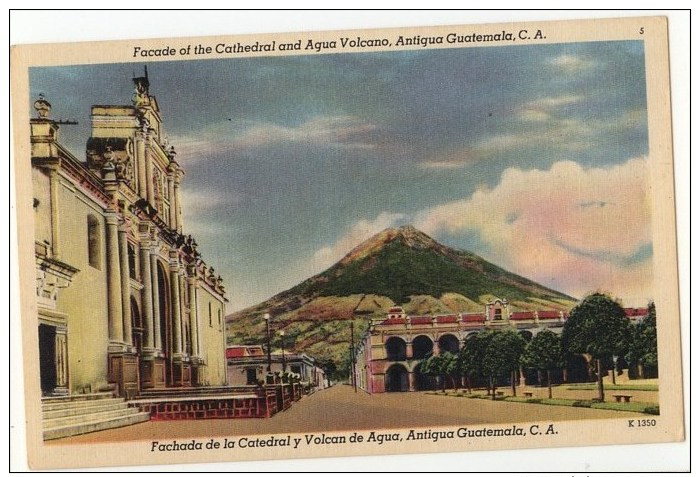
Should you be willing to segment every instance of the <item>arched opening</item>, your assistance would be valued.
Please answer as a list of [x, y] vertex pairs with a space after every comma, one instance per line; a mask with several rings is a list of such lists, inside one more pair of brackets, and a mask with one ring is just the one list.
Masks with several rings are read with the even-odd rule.
[[158, 297], [159, 311], [158, 324], [160, 327], [160, 346], [166, 358], [166, 385], [170, 385], [173, 383], [172, 366], [171, 360], [172, 356], [171, 345], [172, 341], [171, 334], [171, 326], [170, 293], [169, 284], [166, 273], [160, 261], [157, 265]]
[[567, 360], [567, 381], [572, 383], [579, 382], [587, 382], [591, 381], [591, 376], [588, 362], [583, 355], [570, 355]]
[[409, 390], [408, 383], [408, 372], [404, 366], [399, 364], [394, 364], [386, 371], [385, 386], [386, 392], [406, 392]]
[[428, 337], [424, 335], [420, 335], [413, 339], [412, 343], [413, 357], [415, 359], [423, 359], [431, 355], [433, 351], [433, 341]]
[[138, 355], [140, 356], [143, 345], [143, 332], [144, 332], [142, 320], [137, 301], [133, 296], [130, 299], [131, 316], [132, 324], [132, 342], [136, 350]]
[[532, 339], [533, 337], [533, 333], [530, 331], [526, 330], [523, 330], [519, 331], [520, 336], [527, 342], [529, 343]]
[[459, 353], [459, 342], [458, 338], [451, 334], [445, 334], [439, 338], [438, 344], [441, 353], [448, 352], [455, 354]]
[[56, 347], [55, 343], [56, 335], [56, 328], [45, 324], [39, 324], [39, 348], [40, 370], [40, 376], [41, 390], [43, 395], [49, 395], [53, 392], [57, 385], [56, 358]]
[[420, 372], [420, 364], [414, 368], [414, 383], [416, 391], [422, 391], [433, 390], [437, 389], [437, 385], [435, 377]]
[[385, 347], [388, 360], [401, 361], [406, 359], [406, 344], [404, 340], [400, 338], [396, 337], [390, 337], [386, 342]]

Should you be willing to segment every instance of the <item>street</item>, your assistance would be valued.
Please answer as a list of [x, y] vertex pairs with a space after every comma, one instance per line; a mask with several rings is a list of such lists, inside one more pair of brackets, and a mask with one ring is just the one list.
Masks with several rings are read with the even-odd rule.
[[585, 408], [579, 408], [460, 398], [420, 393], [388, 393], [371, 395], [359, 390], [355, 393], [352, 387], [340, 384], [303, 398], [286, 411], [277, 414], [269, 419], [222, 419], [175, 421], [154, 421], [51, 441], [47, 444], [93, 443], [174, 438], [269, 434], [297, 432], [363, 430], [421, 427], [456, 426], [489, 423], [508, 423], [589, 419], [620, 418], [636, 415], [631, 413]]

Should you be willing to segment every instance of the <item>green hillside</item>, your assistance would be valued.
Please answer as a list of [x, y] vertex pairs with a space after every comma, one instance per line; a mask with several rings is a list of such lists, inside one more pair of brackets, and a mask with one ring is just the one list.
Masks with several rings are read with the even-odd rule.
[[[508, 299], [513, 310], [555, 309], [568, 311], [575, 303], [575, 299], [505, 270], [474, 254], [449, 248], [410, 226], [384, 230], [349, 252], [343, 259], [325, 271], [257, 305], [227, 316], [228, 340], [230, 344], [264, 344], [266, 331], [263, 315], [269, 312], [274, 318], [274, 332], [285, 329], [285, 349], [306, 353], [324, 361], [332, 361], [343, 372], [347, 371], [350, 339], [350, 322], [354, 322], [356, 342], [368, 326], [370, 319], [384, 317], [391, 306], [402, 305], [408, 314], [426, 314], [476, 312], [483, 310], [484, 304], [496, 297]], [[273, 347], [280, 347], [282, 343], [273, 342]]]

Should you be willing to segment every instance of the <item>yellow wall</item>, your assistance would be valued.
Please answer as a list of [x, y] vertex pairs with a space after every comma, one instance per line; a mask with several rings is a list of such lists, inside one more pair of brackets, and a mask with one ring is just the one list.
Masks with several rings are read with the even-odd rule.
[[[225, 305], [204, 285], [200, 284], [197, 290], [197, 305], [199, 320], [201, 355], [205, 360], [206, 364], [202, 378], [203, 383], [211, 385], [222, 385], [226, 384], [225, 335]], [[211, 322], [210, 319], [210, 308], [211, 310]]]
[[[69, 385], [72, 392], [83, 391], [87, 385], [95, 392], [100, 385], [107, 383], [107, 357], [106, 350], [108, 346], [107, 295], [106, 235], [105, 230], [105, 223], [101, 208], [73, 186], [62, 180], [58, 192], [58, 202], [60, 222], [59, 241], [61, 252], [60, 260], [78, 269], [70, 286], [60, 292], [58, 296], [58, 308], [68, 316], [68, 339]], [[100, 222], [100, 269], [92, 267], [88, 261], [88, 241], [87, 222], [90, 213]]]

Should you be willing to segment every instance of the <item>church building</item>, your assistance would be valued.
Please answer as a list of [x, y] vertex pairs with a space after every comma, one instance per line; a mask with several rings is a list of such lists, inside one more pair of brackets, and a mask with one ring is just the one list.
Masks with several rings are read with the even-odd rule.
[[166, 143], [161, 113], [145, 70], [144, 76], [133, 79], [135, 90], [131, 105], [94, 105], [91, 109], [91, 136], [87, 139], [85, 160], [78, 159], [59, 143], [60, 122], [51, 118], [51, 104], [41, 96], [34, 104], [37, 116], [30, 120], [35, 241], [36, 289], [41, 390], [44, 396], [89, 393], [108, 389], [128, 398], [148, 389], [226, 385], [225, 332], [224, 322], [226, 299], [221, 277], [202, 259], [194, 237], [185, 233], [181, 218], [181, 184], [185, 173], [177, 161], [175, 148]]

